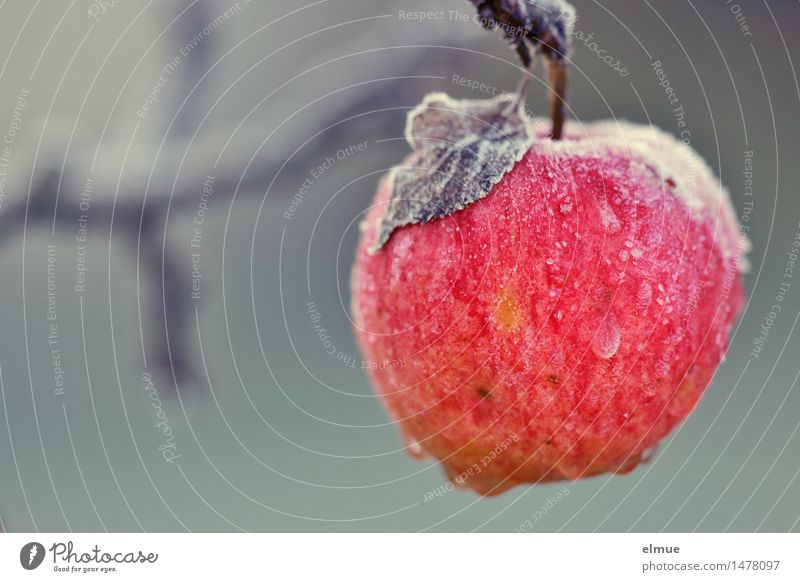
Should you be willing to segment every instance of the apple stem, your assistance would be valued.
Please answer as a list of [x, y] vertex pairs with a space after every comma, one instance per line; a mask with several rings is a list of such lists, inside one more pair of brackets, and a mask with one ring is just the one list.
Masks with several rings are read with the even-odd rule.
[[526, 67], [521, 78], [516, 91], [517, 101], [521, 104], [524, 100], [525, 94], [529, 85], [530, 81], [530, 73], [528, 68]]
[[547, 60], [548, 80], [550, 88], [549, 103], [549, 112], [552, 124], [551, 137], [554, 140], [561, 140], [565, 116], [566, 95], [568, 78], [568, 67], [565, 59], [548, 58]]
[[[564, 59], [546, 58], [547, 65], [548, 81], [550, 91], [549, 98], [549, 113], [552, 123], [551, 140], [561, 140], [565, 118], [565, 110], [568, 75], [568, 67]], [[531, 75], [529, 70], [526, 66], [516, 91], [516, 103], [521, 107], [524, 102], [525, 94], [530, 83]]]

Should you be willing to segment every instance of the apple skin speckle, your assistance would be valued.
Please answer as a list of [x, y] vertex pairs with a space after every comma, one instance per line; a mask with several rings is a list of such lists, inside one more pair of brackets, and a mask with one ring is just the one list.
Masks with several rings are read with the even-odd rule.
[[406, 360], [406, 367], [373, 366], [369, 371], [376, 392], [414, 450], [437, 460], [451, 478], [482, 495], [495, 495], [519, 484], [578, 479], [607, 472], [626, 473], [648, 458], [655, 446], [690, 414], [723, 359], [732, 326], [744, 303], [740, 272], [747, 241], [741, 234], [727, 193], [698, 154], [665, 133], [650, 127], [610, 121], [591, 124], [567, 124], [562, 141], [547, 140], [545, 126], [537, 127], [535, 144], [487, 195], [466, 208], [432, 222], [399, 227], [379, 253], [369, 254], [392, 185], [384, 179], [364, 223], [352, 279], [352, 308], [357, 341], [367, 361]]

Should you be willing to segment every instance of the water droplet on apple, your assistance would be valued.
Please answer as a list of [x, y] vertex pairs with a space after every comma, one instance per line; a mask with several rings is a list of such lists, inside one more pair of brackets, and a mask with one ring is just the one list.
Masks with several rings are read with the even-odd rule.
[[595, 335], [592, 346], [594, 352], [599, 358], [608, 359], [615, 355], [619, 347], [621, 338], [619, 327], [613, 315], [607, 315], [600, 328]]

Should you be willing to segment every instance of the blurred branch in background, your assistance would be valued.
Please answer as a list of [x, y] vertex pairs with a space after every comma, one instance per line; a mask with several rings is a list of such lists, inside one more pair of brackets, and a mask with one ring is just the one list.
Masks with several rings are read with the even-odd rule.
[[[286, 179], [306, 173], [310, 164], [342, 136], [341, 122], [401, 101], [413, 106], [422, 96], [410, 77], [418, 77], [430, 58], [426, 50], [409, 51], [415, 58], [359, 60], [359, 77], [365, 80], [352, 91], [355, 97], [330, 106], [310, 108], [302, 112], [303, 124], [320, 133], [291, 158], [265, 140], [273, 129], [268, 122], [245, 117], [234, 129], [243, 159], [254, 156], [245, 173], [240, 165], [223, 161], [220, 148], [232, 141], [232, 128], [212, 129], [203, 124], [208, 113], [196, 105], [209, 87], [208, 76], [225, 65], [226, 52], [213, 34], [198, 44], [169, 81], [180, 85], [172, 100], [159, 100], [152, 117], [147, 116], [147, 124], [155, 124], [162, 143], [153, 143], [158, 163], [126, 155], [131, 143], [104, 144], [99, 151], [77, 140], [70, 146], [68, 163], [62, 165], [60, 156], [40, 156], [29, 164], [30, 190], [27, 195], [7, 196], [19, 201], [5, 206], [0, 214], [0, 243], [6, 243], [24, 229], [37, 226], [57, 231], [68, 227], [71, 233], [82, 215], [81, 198], [85, 188], [91, 187], [91, 221], [109, 224], [137, 259], [137, 269], [141, 269], [146, 304], [150, 306], [143, 358], [149, 368], [164, 371], [174, 389], [184, 386], [193, 376], [185, 331], [189, 320], [191, 279], [175, 246], [168, 242], [169, 214], [198, 205], [198, 183], [185, 184], [178, 175], [205, 176], [214, 167], [214, 198], [249, 197], [257, 201], [265, 197], [265, 188], [279, 173]], [[339, 54], [347, 56], [395, 47], [459, 46], [483, 34], [478, 26], [376, 27], [364, 25], [349, 46], [337, 46]], [[183, 0], [177, 3], [159, 3], [170, 54], [175, 54], [230, 5], [214, 0]], [[326, 75], [304, 75], [325, 65], [326, 47], [321, 44], [311, 60], [297, 62], [296, 73], [315, 86], [314, 96], [329, 93]], [[298, 95], [277, 89], [264, 98], [298, 106]], [[402, 1], [392, 0], [380, 5], [382, 16], [396, 15]], [[280, 21], [305, 9], [301, 6], [263, 26], [280, 26]], [[404, 124], [404, 112], [389, 112], [398, 129]], [[301, 37], [304, 43], [324, 42], [310, 33]], [[119, 170], [119, 159], [125, 159], [123, 177]]]

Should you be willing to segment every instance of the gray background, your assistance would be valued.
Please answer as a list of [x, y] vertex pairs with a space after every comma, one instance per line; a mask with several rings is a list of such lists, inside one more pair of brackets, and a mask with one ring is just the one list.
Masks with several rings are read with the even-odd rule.
[[[93, 20], [86, 2], [6, 2], [0, 10], [0, 136], [6, 136], [20, 88], [30, 91], [11, 150], [0, 214], [0, 370], [0, 518], [7, 531], [296, 530], [300, 531], [471, 530], [511, 531], [530, 519], [532, 531], [800, 531], [800, 459], [797, 320], [800, 304], [800, 275], [796, 276], [758, 359], [749, 355], [778, 289], [798, 227], [798, 84], [793, 59], [797, 57], [800, 5], [797, 1], [739, 2], [752, 35], [745, 35], [726, 1], [576, 1], [579, 28], [631, 71], [624, 79], [576, 42], [570, 94], [571, 116], [582, 121], [613, 117], [652, 123], [677, 134], [674, 116], [650, 65], [660, 59], [687, 114], [692, 143], [727, 185], [739, 212], [744, 198], [744, 151], [753, 150], [754, 193], [747, 311], [734, 330], [730, 353], [694, 414], [661, 447], [655, 459], [626, 476], [604, 476], [573, 483], [518, 488], [492, 500], [455, 490], [424, 504], [424, 495], [445, 483], [437, 465], [412, 460], [361, 372], [326, 354], [305, 311], [309, 298], [315, 302], [336, 351], [359, 360], [348, 321], [348, 284], [359, 215], [368, 205], [380, 174], [408, 151], [400, 138], [406, 111], [433, 89], [468, 98], [483, 96], [451, 83], [453, 73], [511, 91], [520, 76], [514, 56], [499, 38], [471, 23], [472, 7], [462, 0], [271, 2], [241, 3], [207, 35], [202, 28], [234, 4], [220, 2], [119, 2]], [[168, 221], [145, 234], [144, 244], [168, 249], [167, 285], [185, 319], [167, 313], [171, 350], [185, 352], [191, 379], [153, 364], [166, 353], [158, 335], [165, 319], [159, 274], [137, 262], [137, 227], [146, 191], [148, 209]], [[77, 221], [70, 216], [88, 175], [95, 181], [90, 214], [86, 292], [75, 293]], [[202, 228], [200, 299], [190, 300], [192, 223], [206, 174], [215, 174], [217, 186]], [[56, 244], [55, 298], [65, 394], [56, 396], [48, 337], [47, 243]], [[141, 378], [151, 372], [180, 456], [176, 464], [165, 463], [158, 447], [165, 442]], [[290, 221], [282, 215], [311, 170], [345, 146], [366, 141], [367, 150], [337, 162], [314, 181]], [[144, 118], [136, 116], [163, 68], [198, 33], [201, 40], [170, 75]], [[399, 18], [399, 10], [455, 10], [471, 18], [418, 23]], [[545, 88], [535, 79], [527, 103], [539, 114], [545, 113]], [[569, 495], [547, 503], [565, 485]]]

